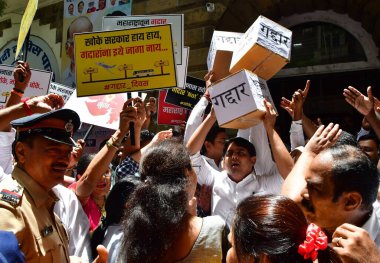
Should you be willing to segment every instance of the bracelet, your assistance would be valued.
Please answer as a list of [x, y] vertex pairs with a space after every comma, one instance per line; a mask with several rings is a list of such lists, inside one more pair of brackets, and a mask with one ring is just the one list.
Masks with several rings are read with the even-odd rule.
[[19, 89], [15, 87], [14, 86], [13, 90], [19, 93], [24, 94], [24, 91]]
[[30, 98], [24, 98], [23, 100], [22, 98], [23, 106], [23, 107], [25, 111], [28, 116], [32, 115], [33, 113], [29, 105], [26, 103], [29, 99]]
[[109, 147], [113, 147], [114, 149], [119, 150], [119, 147], [114, 144], [114, 143], [109, 140], [106, 142], [106, 145]]
[[17, 91], [13, 89], [12, 88], [11, 93], [16, 95], [20, 97], [21, 99], [24, 94]]
[[122, 143], [117, 142], [117, 140], [114, 136], [113, 138], [113, 134], [110, 139], [113, 145], [119, 148], [120, 148], [121, 144]]

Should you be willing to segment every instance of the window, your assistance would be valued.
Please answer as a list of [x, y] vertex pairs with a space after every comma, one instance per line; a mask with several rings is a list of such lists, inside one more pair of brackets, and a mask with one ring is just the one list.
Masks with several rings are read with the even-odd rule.
[[293, 33], [291, 61], [285, 68], [305, 67], [308, 66], [341, 63], [360, 61], [367, 61], [363, 48], [357, 40], [349, 33], [341, 27], [329, 23], [319, 22], [307, 22], [309, 23], [300, 24], [293, 27], [291, 29]]

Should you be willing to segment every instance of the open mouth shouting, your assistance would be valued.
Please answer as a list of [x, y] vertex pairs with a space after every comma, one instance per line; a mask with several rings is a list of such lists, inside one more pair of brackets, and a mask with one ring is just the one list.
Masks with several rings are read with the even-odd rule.
[[231, 163], [231, 168], [235, 169], [239, 167], [240, 165], [240, 163], [235, 161]]

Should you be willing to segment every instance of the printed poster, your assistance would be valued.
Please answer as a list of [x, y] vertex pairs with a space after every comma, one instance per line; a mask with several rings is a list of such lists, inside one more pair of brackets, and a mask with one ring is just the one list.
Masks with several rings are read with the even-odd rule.
[[[41, 70], [31, 69], [31, 78], [27, 87], [25, 90], [24, 97], [29, 97], [29, 98], [37, 96], [45, 95], [47, 94], [52, 77], [53, 73]], [[0, 109], [4, 108], [7, 101], [10, 95], [10, 93], [15, 84], [13, 73], [14, 67], [5, 65], [0, 65]]]
[[165, 100], [166, 103], [168, 103], [186, 108], [192, 110], [197, 103], [203, 95], [206, 89], [204, 80], [198, 79], [187, 75], [187, 79], [185, 89], [181, 89], [177, 88], [169, 89], [167, 90], [167, 94]]
[[75, 48], [73, 38], [74, 40], [74, 34], [78, 33], [102, 31], [102, 21], [104, 16], [131, 16], [132, 0], [64, 0], [63, 17], [62, 44], [61, 73], [61, 78], [55, 81], [67, 86], [76, 88], [75, 77], [75, 69], [76, 59], [74, 53]]
[[[64, 108], [72, 109], [77, 112], [80, 117], [81, 121], [90, 124], [100, 126], [106, 128], [115, 130], [118, 128], [120, 116], [119, 115], [123, 107], [124, 103], [128, 98], [128, 93], [118, 94], [112, 94], [78, 98], [75, 90], [68, 102], [65, 104]], [[138, 97], [139, 93], [137, 92], [132, 92], [131, 97], [132, 98]], [[147, 94], [143, 92], [140, 97], [144, 100]]]
[[190, 113], [188, 109], [181, 107], [169, 104], [164, 101], [166, 96], [166, 90], [162, 90], [159, 94], [159, 98], [157, 114], [157, 124], [162, 125], [180, 125], [184, 123], [187, 119]]
[[148, 26], [171, 24], [172, 28], [172, 35], [175, 59], [177, 65], [181, 65], [183, 60], [184, 36], [184, 14], [167, 14], [165, 15], [156, 15], [140, 16], [140, 15], [124, 17], [117, 17], [107, 16], [103, 17], [103, 30], [108, 31], [110, 30], [134, 28]]
[[187, 68], [189, 55], [190, 47], [184, 47], [183, 50], [183, 54], [182, 58], [183, 60], [181, 65], [176, 65], [177, 86], [178, 88], [182, 89], [186, 88], [185, 87], [187, 72]]
[[75, 90], [71, 87], [69, 87], [59, 84], [60, 83], [51, 82], [50, 84], [49, 93], [48, 91], [49, 95], [51, 93], [56, 94], [62, 96], [63, 99], [66, 104], [67, 102]]
[[171, 35], [171, 25], [162, 25], [149, 27], [121, 30], [79, 34], [74, 34], [76, 65], [76, 73], [77, 93], [78, 97], [96, 95], [148, 90], [168, 88], [177, 86], [176, 72]]

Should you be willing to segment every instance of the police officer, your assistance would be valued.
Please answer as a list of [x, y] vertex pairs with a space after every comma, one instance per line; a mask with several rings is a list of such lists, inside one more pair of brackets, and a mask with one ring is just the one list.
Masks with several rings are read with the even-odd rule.
[[12, 231], [16, 236], [21, 249], [25, 256], [25, 262], [69, 262], [68, 245], [68, 238], [63, 225], [53, 211], [54, 205], [58, 199], [51, 189], [56, 185], [63, 182], [65, 172], [68, 166], [72, 149], [75, 144], [72, 138], [73, 132], [77, 130], [80, 124], [79, 115], [70, 109], [60, 109], [43, 114], [36, 114], [15, 120], [11, 124], [16, 130], [16, 137], [13, 147], [13, 154], [17, 163], [12, 173], [12, 178], [5, 179], [0, 185], [0, 230]]

